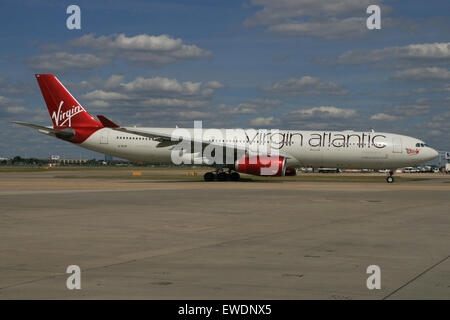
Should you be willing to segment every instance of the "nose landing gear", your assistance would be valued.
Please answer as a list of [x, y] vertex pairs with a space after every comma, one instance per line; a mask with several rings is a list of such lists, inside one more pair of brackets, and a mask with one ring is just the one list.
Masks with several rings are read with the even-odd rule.
[[394, 181], [393, 173], [394, 173], [392, 169], [390, 172], [389, 170], [389, 175], [386, 179], [387, 183], [393, 183]]

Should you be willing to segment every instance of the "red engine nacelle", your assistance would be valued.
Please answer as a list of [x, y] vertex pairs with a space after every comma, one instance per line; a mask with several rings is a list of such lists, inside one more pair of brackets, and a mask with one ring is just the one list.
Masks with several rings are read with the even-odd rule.
[[236, 161], [235, 166], [235, 170], [242, 173], [250, 174], [260, 176], [284, 176], [286, 171], [286, 160], [284, 157], [276, 156], [258, 156], [254, 157], [249, 157], [240, 159]]

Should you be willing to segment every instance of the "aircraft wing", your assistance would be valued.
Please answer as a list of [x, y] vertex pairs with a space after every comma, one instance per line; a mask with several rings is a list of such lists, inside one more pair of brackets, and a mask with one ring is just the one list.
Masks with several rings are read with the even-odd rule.
[[[183, 137], [182, 135], [170, 134], [162, 133], [157, 131], [145, 130], [140, 129], [131, 127], [121, 127], [119, 128], [114, 128], [114, 130], [132, 134], [134, 134], [153, 139], [160, 142], [156, 147], [162, 147], [173, 146], [179, 144], [183, 139], [186, 141], [190, 141], [193, 143], [197, 143], [202, 144], [202, 149], [211, 143], [205, 141], [191, 138]], [[216, 144], [217, 147], [228, 147], [224, 144]], [[245, 148], [240, 151], [245, 151]]]
[[[185, 137], [181, 135], [163, 133], [146, 129], [142, 129], [131, 127], [121, 127], [117, 128], [113, 128], [113, 130], [138, 135], [149, 138], [153, 139], [161, 142], [156, 146], [160, 147], [173, 146], [179, 144], [182, 140], [186, 141], [190, 141], [193, 143], [198, 143], [202, 144], [202, 149], [209, 145], [219, 148], [232, 149], [229, 151], [236, 152], [240, 152], [246, 155], [250, 154], [252, 151], [255, 152], [257, 151], [252, 149], [247, 145], [241, 145], [222, 143], [217, 143], [191, 138], [193, 137]], [[278, 154], [287, 158], [294, 158], [283, 151]]]
[[119, 127], [117, 128], [113, 128], [113, 130], [122, 132], [127, 133], [138, 135], [145, 137], [154, 139], [157, 141], [169, 143], [169, 142], [173, 142], [173, 146], [177, 144], [182, 140], [182, 136], [174, 136], [170, 134], [167, 134], [155, 131], [138, 129], [139, 128], [127, 127]]

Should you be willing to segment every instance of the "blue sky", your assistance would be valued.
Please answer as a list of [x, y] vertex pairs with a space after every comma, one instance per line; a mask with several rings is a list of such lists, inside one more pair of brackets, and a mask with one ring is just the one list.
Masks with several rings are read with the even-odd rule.
[[[418, 137], [440, 150], [450, 150], [450, 135], [448, 127], [450, 120], [450, 36], [450, 1], [323, 0], [171, 1], [17, 1], [3, 0], [0, 12], [0, 38], [2, 45], [0, 51], [0, 157], [17, 155], [45, 157], [51, 154], [59, 154], [68, 157], [102, 157], [97, 154], [13, 125], [8, 121], [17, 120], [47, 125], [51, 122], [33, 73], [54, 73], [91, 114], [103, 114], [123, 125], [192, 127], [194, 120], [203, 120], [204, 127], [254, 127], [308, 130], [338, 130], [343, 129], [388, 131]], [[81, 30], [67, 30], [66, 25], [66, 7], [76, 3], [81, 9]], [[381, 8], [381, 30], [367, 30], [366, 25], [368, 4], [378, 4]]]

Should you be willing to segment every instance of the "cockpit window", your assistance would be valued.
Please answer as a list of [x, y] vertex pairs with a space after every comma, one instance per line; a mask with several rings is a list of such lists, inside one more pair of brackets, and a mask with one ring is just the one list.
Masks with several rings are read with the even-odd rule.
[[428, 147], [428, 145], [424, 143], [416, 143], [416, 147]]

